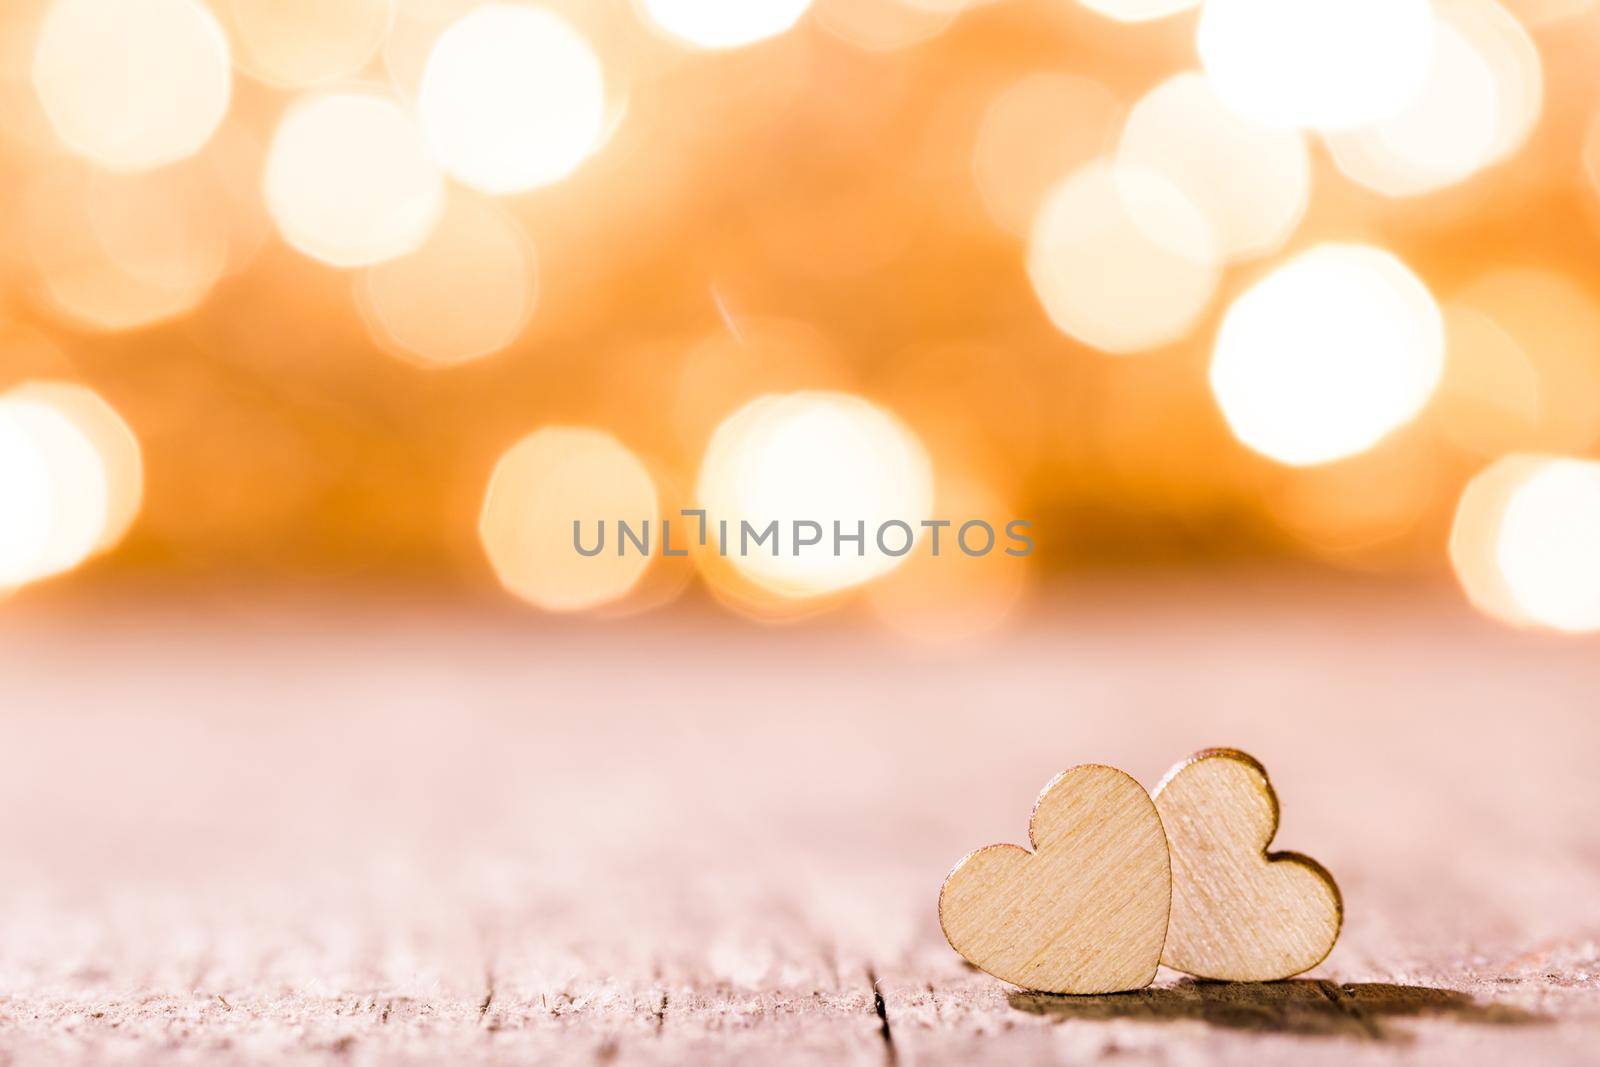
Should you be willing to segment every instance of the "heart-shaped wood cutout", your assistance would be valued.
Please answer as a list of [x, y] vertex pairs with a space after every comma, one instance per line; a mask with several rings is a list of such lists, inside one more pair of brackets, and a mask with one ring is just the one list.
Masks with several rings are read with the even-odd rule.
[[1342, 925], [1342, 899], [1332, 876], [1316, 861], [1295, 852], [1266, 852], [1279, 824], [1277, 797], [1260, 762], [1232, 748], [1203, 750], [1173, 768], [1152, 793], [1170, 845], [1172, 870], [1171, 916], [1162, 963], [1195, 976], [1218, 980], [1263, 981], [1287, 978], [1318, 965], [1331, 951]]
[[1159, 964], [1168, 921], [1171, 883], [1167, 844], [1157, 812], [1144, 788], [1123, 772], [1107, 766], [1083, 765], [1061, 773], [1044, 788], [1035, 804], [1028, 832], [1033, 852], [1014, 845], [994, 845], [969, 853], [948, 874], [938, 900], [941, 926], [952, 947], [975, 966], [1000, 979], [1028, 989], [1057, 993], [1096, 994], [1136, 989], [1149, 984]]

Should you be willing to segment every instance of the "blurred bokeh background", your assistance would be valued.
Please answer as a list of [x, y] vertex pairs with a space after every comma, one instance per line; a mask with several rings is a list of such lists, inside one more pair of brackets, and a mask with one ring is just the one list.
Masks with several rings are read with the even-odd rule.
[[[1260, 757], [1285, 801], [1280, 841], [1330, 865], [1350, 902], [1345, 938], [1319, 976], [1471, 1005], [1404, 1047], [1442, 1061], [1581, 1062], [1596, 1043], [1596, 664], [1587, 639], [1600, 615], [1600, 0], [0, 0], [0, 808], [17, 814], [0, 844], [0, 1059], [9, 1062], [665, 1062], [697, 1026], [714, 1062], [761, 1062], [814, 1047], [830, 1062], [900, 1062], [1240, 1058], [1233, 1020], [1200, 1045], [1199, 1022], [1035, 1018], [946, 949], [933, 907], [942, 873], [975, 844], [1020, 839], [1034, 791], [1065, 765], [1104, 760], [1151, 784], [1184, 753], [1220, 743]], [[727, 556], [695, 542], [685, 508], [727, 521], [864, 524], [865, 552]], [[950, 521], [899, 558], [871, 543], [878, 528]], [[617, 554], [618, 520], [652, 525], [651, 553]], [[975, 556], [955, 544], [965, 523], [989, 522], [997, 545]], [[1319, 982], [1341, 1027], [1379, 1029]], [[1306, 1060], [1308, 1037], [1250, 1046]], [[1489, 1027], [1492, 1002], [1539, 1025]]]
[[[757, 620], [861, 611], [913, 639], [943, 642], [998, 632], [1059, 577], [1115, 568], [1311, 567], [1444, 586], [1505, 624], [1582, 632], [1600, 624], [1600, 100], [1593, 82], [1600, 4], [1576, 0], [458, 0], [7, 0], [0, 15], [0, 586], [27, 598], [324, 582], [505, 598], [535, 611], [613, 615], [715, 601]], [[1028, 520], [1036, 548], [1027, 558], [912, 555], [821, 575], [715, 556], [582, 559], [567, 540], [572, 518], [671, 516], [712, 500], [718, 513], [784, 517], [845, 504], [887, 517]]]

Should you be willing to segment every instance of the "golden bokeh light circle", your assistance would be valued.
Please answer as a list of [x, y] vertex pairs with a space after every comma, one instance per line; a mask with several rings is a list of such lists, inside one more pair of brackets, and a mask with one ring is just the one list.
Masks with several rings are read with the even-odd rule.
[[[899, 566], [905, 558], [896, 542], [885, 552], [876, 535], [886, 522], [906, 523], [915, 539], [931, 513], [933, 494], [931, 465], [923, 445], [897, 417], [858, 396], [836, 392], [812, 391], [759, 397], [726, 418], [713, 433], [700, 466], [696, 489], [696, 504], [705, 510], [716, 548], [743, 577], [780, 596], [802, 598], [827, 595], [867, 582]], [[776, 548], [742, 549], [745, 523], [758, 534], [774, 522], [778, 527]], [[794, 523], [815, 522], [821, 529], [819, 544], [798, 547]], [[862, 543], [834, 541], [835, 523], [844, 535], [864, 531]], [[721, 539], [725, 522], [729, 540]]]
[[1544, 70], [1540, 52], [1524, 24], [1497, 0], [1456, 0], [1452, 4], [1438, 8], [1438, 17], [1447, 21], [1465, 37], [1492, 71], [1496, 82], [1495, 139], [1484, 165], [1500, 162], [1515, 154], [1528, 139], [1544, 109]]
[[1052, 323], [1062, 332], [1094, 348], [1113, 354], [1130, 353], [1175, 342], [1189, 331], [1213, 299], [1218, 280], [1219, 257], [1211, 224], [1192, 201], [1167, 178], [1151, 169], [1099, 159], [1069, 176], [1050, 193], [1035, 218], [1030, 235], [1027, 265], [1033, 288]]
[[779, 35], [793, 28], [810, 6], [812, 0], [634, 0], [650, 23], [673, 37], [698, 47], [709, 49], [737, 48]]
[[467, 185], [492, 194], [512, 193], [549, 184], [568, 176], [600, 144], [607, 129], [608, 109], [602, 65], [588, 41], [565, 19], [546, 9], [518, 3], [490, 3], [475, 9], [447, 27], [433, 45], [422, 76], [418, 98], [419, 119], [433, 157], [443, 169]]
[[411, 116], [391, 98], [375, 92], [355, 90], [312, 95], [293, 104], [280, 121], [268, 150], [263, 186], [270, 214], [285, 240], [303, 253], [337, 267], [365, 266], [406, 254], [421, 245], [431, 232], [444, 205], [444, 183]]
[[47, 380], [27, 381], [9, 391], [5, 399], [32, 402], [47, 406], [68, 420], [90, 442], [99, 458], [106, 485], [105, 514], [100, 533], [93, 547], [95, 552], [108, 551], [121, 541], [135, 521], [143, 502], [144, 480], [142, 449], [132, 429], [117, 411], [94, 390], [74, 382]]
[[1129, 113], [1118, 148], [1119, 161], [1155, 170], [1177, 185], [1210, 222], [1221, 253], [1230, 260], [1264, 255], [1282, 246], [1297, 227], [1309, 203], [1311, 183], [1310, 155], [1304, 137], [1299, 131], [1269, 128], [1237, 114], [1222, 104], [1205, 75], [1189, 71], [1162, 82], [1143, 97]]
[[211, 137], [228, 109], [233, 84], [227, 39], [212, 13], [197, 0], [53, 0], [39, 29], [32, 70], [33, 85], [55, 131], [73, 151], [111, 170], [145, 170], [192, 155]]
[[1474, 476], [1464, 488], [1457, 503], [1449, 537], [1448, 556], [1455, 575], [1470, 603], [1483, 614], [1505, 624], [1520, 627], [1529, 625], [1530, 621], [1507, 587], [1497, 556], [1500, 530], [1507, 503], [1516, 490], [1551, 458], [1534, 454], [1513, 454], [1501, 458]]
[[1600, 631], [1600, 485], [1600, 462], [1554, 457], [1538, 465], [1508, 494], [1495, 541], [1495, 561], [1511, 598], [1530, 623], [1564, 632], [1585, 633]]
[[[514, 595], [544, 610], [554, 612], [588, 611], [620, 600], [634, 588], [656, 557], [632, 549], [619, 553], [617, 521], [625, 521], [636, 534], [647, 521], [653, 537], [660, 537], [660, 504], [657, 487], [646, 465], [613, 435], [593, 428], [558, 426], [537, 430], [517, 442], [499, 458], [490, 479], [479, 520], [479, 538], [501, 584]], [[600, 553], [586, 557], [575, 548], [574, 522], [584, 547], [593, 548], [600, 522], [605, 524], [606, 540]]]
[[0, 526], [0, 590], [23, 584], [37, 577], [37, 563], [45, 554], [52, 532], [53, 492], [47, 459], [25, 423], [10, 406], [0, 400], [0, 512], [6, 519]]
[[356, 77], [380, 48], [394, 18], [395, 0], [227, 0], [227, 12], [237, 45], [236, 58], [242, 70], [276, 87], [304, 88]]
[[1220, 98], [1231, 110], [1268, 126], [1287, 128], [1343, 129], [1378, 121], [1398, 113], [1422, 87], [1431, 61], [1435, 20], [1428, 0], [1207, 0], [1201, 10], [1196, 42], [1202, 63]]
[[1199, 7], [1203, 0], [1076, 0], [1079, 4], [1096, 13], [1121, 22], [1140, 22], [1161, 19]]
[[1055, 70], [1027, 74], [994, 96], [984, 110], [973, 150], [972, 173], [986, 210], [998, 225], [1025, 236], [1043, 200], [1055, 182], [1112, 149], [1126, 109], [1110, 89], [1096, 80]]
[[[108, 482], [105, 465], [93, 441], [68, 417], [42, 398], [9, 394], [0, 398], [0, 414], [26, 435], [43, 470], [47, 486], [45, 511], [48, 535], [36, 553], [24, 563], [19, 557], [8, 566], [7, 584], [43, 579], [76, 567], [94, 552], [104, 533], [108, 511]], [[18, 520], [30, 530], [37, 524], [37, 517], [24, 515]], [[38, 507], [38, 496], [32, 496], [30, 505]]]
[[528, 323], [536, 302], [536, 262], [533, 248], [512, 217], [495, 205], [464, 191], [451, 196], [447, 208], [429, 238], [415, 251], [363, 270], [356, 282], [358, 305], [371, 332], [381, 347], [407, 360], [430, 366], [451, 366], [488, 356], [509, 346]]
[[1250, 448], [1281, 463], [1296, 466], [1319, 464], [1358, 454], [1415, 417], [1435, 391], [1444, 367], [1444, 330], [1441, 312], [1424, 284], [1392, 254], [1371, 246], [1325, 243], [1282, 264], [1239, 297], [1226, 313], [1214, 349], [1209, 376], [1213, 393], [1234, 435]]
[[1419, 196], [1460, 182], [1512, 154], [1526, 139], [1542, 108], [1542, 69], [1538, 53], [1526, 31], [1494, 0], [1460, 0], [1440, 8], [1435, 21], [1432, 60], [1423, 86], [1399, 112], [1375, 123], [1330, 134], [1327, 140], [1337, 166], [1352, 180], [1389, 197]]
[[[72, 162], [62, 167], [42, 169], [22, 192], [26, 208], [26, 250], [38, 283], [34, 295], [46, 311], [76, 328], [108, 333], [149, 327], [191, 311], [205, 299], [223, 269], [228, 237], [218, 229], [226, 224], [214, 204], [201, 196], [169, 197], [174, 177], [190, 168], [188, 163], [140, 174], [100, 173]], [[169, 204], [178, 212], [164, 221], [149, 212], [153, 203]], [[146, 241], [141, 235], [154, 229], [159, 239]], [[175, 187], [194, 193], [181, 179]]]

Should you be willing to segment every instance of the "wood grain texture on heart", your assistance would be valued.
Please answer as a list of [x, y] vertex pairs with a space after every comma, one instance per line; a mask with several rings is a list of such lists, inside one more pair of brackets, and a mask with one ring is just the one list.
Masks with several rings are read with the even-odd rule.
[[1121, 771], [1101, 765], [1083, 765], [1061, 773], [1044, 788], [1036, 802], [1028, 830], [1032, 852], [1015, 845], [994, 845], [971, 852], [953, 867], [942, 887], [939, 903], [940, 925], [953, 948], [975, 966], [1000, 979], [1028, 989], [1058, 993], [1093, 994], [1139, 989], [1151, 983], [1160, 961], [1172, 894], [1167, 844], [1156, 809], [1143, 786]]
[[1314, 860], [1295, 852], [1267, 852], [1279, 824], [1279, 803], [1262, 764], [1245, 753], [1230, 749], [1203, 750], [1173, 768], [1152, 793], [1170, 848], [1172, 871], [1172, 909], [1162, 963], [1200, 978], [1243, 981], [1266, 981], [1291, 977], [1319, 964], [1331, 951], [1343, 922], [1342, 898], [1330, 873]]

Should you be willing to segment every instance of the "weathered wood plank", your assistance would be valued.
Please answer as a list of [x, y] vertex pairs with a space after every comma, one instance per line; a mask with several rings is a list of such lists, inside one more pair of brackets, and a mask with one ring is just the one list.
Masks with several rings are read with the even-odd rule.
[[[215, 619], [137, 614], [0, 619], [0, 870], [0, 1058], [10, 1063], [879, 1063], [1230, 1062], [1587, 1062], [1600, 1039], [1600, 779], [1600, 724], [1592, 710], [1600, 666], [1588, 645], [1506, 635], [1436, 603], [1181, 596], [1131, 614], [1119, 594], [1080, 598], [1009, 643], [931, 663], [859, 632], [746, 630], [716, 621], [571, 633], [488, 617], [327, 618], [311, 612]], [[1346, 932], [1328, 960], [1300, 983], [1233, 986], [1193, 983], [1165, 970], [1148, 992], [1075, 1001], [1021, 994], [963, 965], [939, 935], [935, 899], [948, 866], [975, 844], [1021, 837], [1037, 786], [1066, 765], [1092, 759], [1124, 767], [1149, 786], [1172, 761], [1206, 744], [1237, 744], [1266, 761], [1283, 804], [1282, 847], [1308, 850], [1335, 871], [1346, 898]]]

